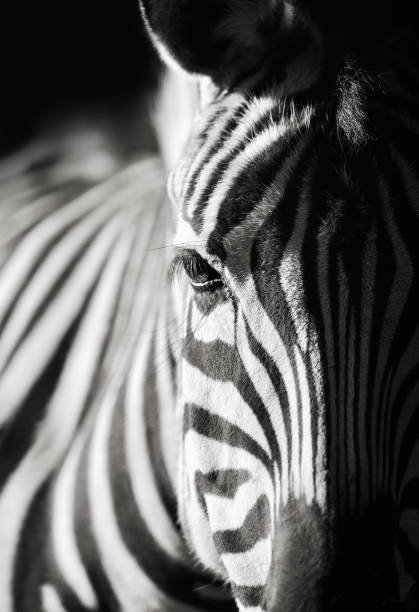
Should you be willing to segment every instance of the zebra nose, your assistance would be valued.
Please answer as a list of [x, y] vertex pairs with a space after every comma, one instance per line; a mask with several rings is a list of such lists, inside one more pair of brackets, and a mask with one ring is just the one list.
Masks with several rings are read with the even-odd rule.
[[323, 607], [322, 612], [354, 612], [356, 609], [356, 612], [404, 612], [404, 608], [400, 603], [384, 600], [375, 604], [371, 604], [371, 602], [361, 600], [355, 601], [346, 601], [340, 598], [331, 603], [327, 604]]
[[358, 612], [405, 612], [403, 605], [396, 601], [386, 598], [375, 603], [369, 601], [360, 594], [358, 598], [348, 600], [343, 597], [338, 597], [323, 607], [322, 612], [354, 612], [355, 609]]
[[346, 563], [337, 565], [329, 575], [319, 581], [318, 588], [321, 603], [318, 610], [322, 612], [409, 612], [400, 602], [395, 571], [366, 571], [362, 566], [361, 551], [357, 559], [352, 558]]
[[283, 510], [276, 530], [272, 568], [268, 591], [268, 610], [278, 612], [412, 612], [400, 604], [398, 593], [398, 581], [394, 553], [394, 546], [390, 519], [377, 520], [375, 514], [367, 519], [357, 520], [350, 519], [341, 523], [335, 523], [332, 529], [318, 508], [299, 502], [291, 502]]
[[[318, 581], [319, 604], [318, 608], [314, 608], [313, 612], [366, 612], [409, 612], [400, 602], [394, 572], [383, 572], [379, 571], [367, 572], [365, 570], [357, 571], [356, 560], [351, 558], [350, 563], [337, 566], [336, 571]], [[359, 553], [358, 565], [363, 565]]]
[[341, 593], [330, 596], [330, 590], [326, 591], [323, 587], [321, 580], [314, 588], [313, 584], [307, 591], [301, 591], [292, 603], [282, 599], [280, 595], [274, 604], [267, 609], [273, 612], [380, 612], [410, 612], [410, 608], [407, 608], [397, 600], [391, 597], [373, 597], [364, 589], [349, 594]]
[[322, 612], [322, 605], [321, 601], [322, 589], [319, 585], [326, 570], [326, 562], [327, 536], [321, 510], [314, 505], [307, 505], [304, 501], [292, 500], [281, 511], [275, 533], [272, 567], [268, 587], [268, 609], [274, 612]]
[[356, 609], [356, 612], [405, 612], [405, 608], [399, 603], [391, 602], [385, 600], [372, 606], [370, 602], [358, 602], [339, 600], [331, 604], [326, 604], [321, 610], [321, 612], [352, 612]]

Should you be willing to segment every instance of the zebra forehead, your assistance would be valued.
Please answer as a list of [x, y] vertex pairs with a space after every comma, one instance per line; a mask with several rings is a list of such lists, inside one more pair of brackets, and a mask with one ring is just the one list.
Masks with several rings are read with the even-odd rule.
[[[289, 130], [293, 131], [310, 125], [314, 112], [313, 106], [308, 103], [297, 107], [294, 102], [280, 97], [277, 91], [273, 90], [257, 96], [252, 96], [235, 92], [231, 93], [222, 92], [214, 88], [205, 96], [206, 100], [202, 107], [191, 134], [189, 143], [180, 162], [172, 175], [171, 184], [191, 187], [191, 183], [199, 182], [200, 174], [207, 169], [208, 164], [212, 166], [223, 159], [223, 155], [238, 153], [248, 148], [260, 133], [268, 132], [273, 137], [282, 138]], [[174, 194], [175, 198], [182, 200], [186, 193], [181, 191]]]
[[182, 159], [170, 177], [168, 188], [178, 214], [175, 243], [180, 246], [185, 244], [206, 250], [224, 260], [229, 252], [233, 255], [241, 252], [259, 232], [264, 221], [281, 203], [286, 184], [306, 146], [307, 135], [314, 112], [308, 104], [297, 112], [293, 104], [280, 102], [273, 94], [248, 99], [235, 93], [230, 95], [220, 94], [214, 98], [202, 112], [188, 146]]

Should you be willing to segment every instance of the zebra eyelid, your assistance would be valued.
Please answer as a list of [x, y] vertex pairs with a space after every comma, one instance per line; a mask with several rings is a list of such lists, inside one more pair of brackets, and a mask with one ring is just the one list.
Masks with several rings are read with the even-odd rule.
[[171, 282], [175, 281], [176, 279], [184, 269], [184, 258], [182, 254], [176, 254], [170, 263], [168, 269], [168, 275]]
[[208, 287], [212, 285], [223, 285], [224, 283], [222, 279], [221, 278], [219, 279], [213, 279], [208, 281], [202, 282], [195, 282], [191, 280], [190, 279], [190, 284], [194, 287], [198, 287], [196, 288], [203, 287]]
[[[202, 271], [202, 266], [204, 266], [218, 275], [219, 273], [209, 262], [198, 253], [195, 253], [188, 249], [185, 249], [175, 255], [169, 266], [169, 277], [173, 279], [176, 276], [182, 271], [186, 271], [189, 276], [191, 275], [191, 270], [199, 274], [201, 265], [201, 273]], [[203, 284], [210, 281], [219, 281], [219, 278], [212, 278], [207, 281], [203, 281]], [[197, 280], [195, 285], [202, 285]]]
[[[214, 293], [219, 290], [224, 289], [227, 291], [225, 280], [220, 272], [198, 253], [195, 253], [188, 249], [183, 249], [181, 252], [176, 254], [169, 267], [169, 277], [172, 282], [179, 275], [181, 271], [185, 271], [188, 277], [189, 283], [193, 290], [197, 293], [207, 294]], [[193, 279], [195, 274], [200, 275], [205, 277], [205, 272], [209, 273], [210, 277], [206, 280]], [[224, 296], [231, 296], [230, 292]], [[204, 268], [198, 269], [204, 264]]]

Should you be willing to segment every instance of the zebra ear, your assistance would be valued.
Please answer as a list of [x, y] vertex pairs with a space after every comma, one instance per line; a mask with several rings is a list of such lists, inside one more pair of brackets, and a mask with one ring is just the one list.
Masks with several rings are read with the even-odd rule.
[[303, 51], [311, 63], [314, 55], [309, 42], [314, 40], [312, 24], [302, 13], [299, 2], [295, 0], [140, 0], [141, 9], [152, 38], [162, 57], [169, 64], [179, 66], [190, 73], [210, 76], [217, 85], [230, 86], [253, 74], [262, 72], [267, 76], [281, 79], [289, 66]]

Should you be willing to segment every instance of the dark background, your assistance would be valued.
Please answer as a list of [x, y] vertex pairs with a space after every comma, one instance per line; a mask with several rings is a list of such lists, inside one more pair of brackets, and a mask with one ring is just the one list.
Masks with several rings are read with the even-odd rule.
[[105, 109], [114, 114], [121, 113], [130, 100], [135, 100], [152, 90], [155, 85], [158, 72], [158, 61], [145, 33], [136, 0], [0, 0], [0, 153], [5, 153], [20, 146], [33, 135], [46, 118], [82, 109]]

